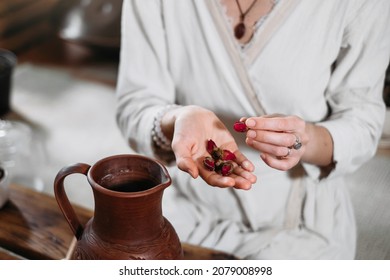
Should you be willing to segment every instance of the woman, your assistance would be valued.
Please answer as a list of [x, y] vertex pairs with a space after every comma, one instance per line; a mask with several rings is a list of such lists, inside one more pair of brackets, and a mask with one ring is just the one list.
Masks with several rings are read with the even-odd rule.
[[[390, 2], [386, 0], [365, 1], [361, 0], [332, 1], [308, 0], [253, 0], [203, 0], [157, 1], [125, 0], [123, 6], [121, 59], [117, 89], [118, 105], [118, 123], [129, 144], [135, 151], [171, 162], [170, 172], [174, 180], [174, 186], [166, 196], [164, 213], [174, 225], [182, 241], [193, 243], [226, 251], [246, 259], [353, 259], [355, 254], [356, 232], [353, 210], [342, 176], [354, 171], [374, 155], [383, 123], [385, 108], [382, 96], [384, 76], [390, 53]], [[210, 139], [220, 148], [232, 151], [236, 157], [233, 173], [226, 177], [204, 167], [203, 160], [209, 155], [206, 142]], [[243, 134], [233, 131], [233, 124], [240, 118], [249, 129]]]

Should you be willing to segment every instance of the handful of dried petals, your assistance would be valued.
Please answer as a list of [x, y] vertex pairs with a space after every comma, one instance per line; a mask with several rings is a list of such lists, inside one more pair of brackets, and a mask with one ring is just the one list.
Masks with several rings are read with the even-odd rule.
[[232, 161], [236, 159], [236, 156], [231, 151], [224, 149], [218, 147], [213, 140], [209, 139], [207, 142], [207, 146], [206, 148], [211, 157], [209, 156], [205, 157], [203, 161], [204, 166], [210, 171], [214, 171], [223, 176], [229, 176], [232, 172], [234, 167]]

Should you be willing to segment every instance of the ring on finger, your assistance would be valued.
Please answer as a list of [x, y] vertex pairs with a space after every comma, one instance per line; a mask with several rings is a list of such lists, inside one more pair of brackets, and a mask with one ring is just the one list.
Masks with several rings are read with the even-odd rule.
[[294, 135], [296, 138], [295, 142], [292, 146], [292, 148], [296, 149], [294, 150], [299, 150], [302, 146], [302, 144], [300, 140], [299, 136], [298, 136], [294, 134]]

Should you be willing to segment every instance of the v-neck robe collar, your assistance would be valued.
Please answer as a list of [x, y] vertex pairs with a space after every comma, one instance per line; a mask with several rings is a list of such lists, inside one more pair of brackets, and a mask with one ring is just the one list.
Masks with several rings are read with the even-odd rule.
[[214, 1], [205, 1], [211, 12], [212, 17], [217, 27], [222, 41], [230, 55], [233, 64], [239, 77], [246, 94], [258, 115], [267, 114], [261, 103], [261, 101], [255, 91], [248, 73], [248, 69], [260, 55], [272, 36], [285, 21], [291, 13], [292, 10], [298, 5], [301, 0], [293, 0], [283, 1], [276, 5], [263, 24], [255, 33], [249, 44], [242, 49], [240, 44], [235, 38], [223, 10], [220, 6], [221, 4], [216, 0]]

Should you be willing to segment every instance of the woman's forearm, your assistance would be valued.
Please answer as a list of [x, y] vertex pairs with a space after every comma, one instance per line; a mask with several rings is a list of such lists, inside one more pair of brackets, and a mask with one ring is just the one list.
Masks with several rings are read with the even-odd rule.
[[333, 163], [333, 141], [331, 136], [328, 130], [324, 127], [316, 125], [312, 123], [307, 123], [305, 129], [309, 140], [307, 143], [305, 151], [301, 159], [304, 162], [322, 167], [328, 166]]

